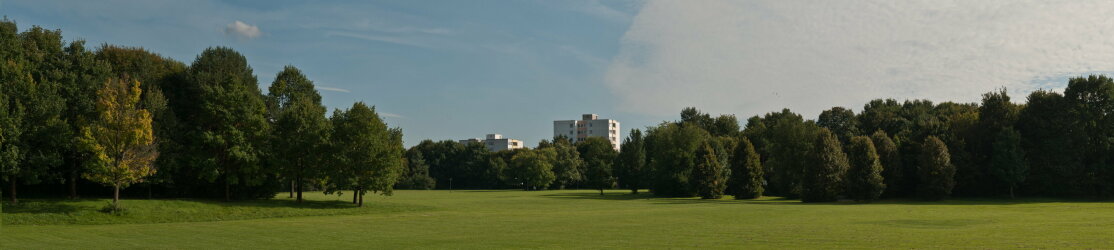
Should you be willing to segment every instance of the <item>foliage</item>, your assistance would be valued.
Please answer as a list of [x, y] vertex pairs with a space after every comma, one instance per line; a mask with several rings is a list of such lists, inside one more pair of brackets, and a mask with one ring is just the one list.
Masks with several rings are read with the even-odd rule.
[[508, 171], [513, 180], [517, 181], [524, 190], [540, 190], [550, 185], [556, 178], [554, 172], [552, 171], [553, 167], [552, 163], [557, 154], [555, 148], [546, 148], [535, 150], [523, 149], [517, 150], [512, 158]]
[[297, 201], [301, 202], [302, 193], [305, 180], [322, 176], [326, 171], [315, 169], [323, 167], [324, 158], [330, 151], [327, 147], [330, 125], [325, 116], [326, 109], [321, 103], [321, 96], [314, 88], [314, 84], [302, 74], [300, 70], [292, 66], [287, 66], [277, 74], [274, 81], [269, 88], [269, 92], [265, 100], [268, 108], [268, 119], [271, 123], [273, 134], [271, 138], [271, 165], [278, 168], [284, 177], [294, 181], [297, 193]]
[[694, 188], [699, 196], [703, 199], [718, 199], [722, 197], [727, 184], [726, 167], [719, 160], [716, 156], [715, 151], [709, 143], [705, 142], [696, 152], [696, 165], [694, 166], [692, 176]]
[[882, 175], [885, 188], [883, 192], [883, 196], [888, 197], [896, 197], [899, 193], [905, 183], [903, 183], [906, 174], [902, 162], [901, 156], [895, 143], [888, 137], [884, 131], [878, 130], [871, 137], [872, 142], [875, 147], [876, 151], [882, 170]]
[[845, 178], [847, 185], [847, 194], [849, 198], [858, 201], [872, 201], [878, 199], [886, 188], [882, 174], [883, 168], [876, 149], [870, 137], [863, 136], [856, 136], [851, 139], [847, 149], [848, 160], [850, 164], [850, 167]]
[[802, 202], [824, 202], [837, 200], [843, 189], [844, 176], [846, 175], [849, 163], [846, 155], [843, 151], [838, 139], [831, 131], [826, 128], [821, 128], [814, 144], [815, 153], [812, 160], [813, 164], [808, 165], [804, 170], [801, 198]]
[[920, 197], [927, 200], [941, 200], [948, 197], [951, 193], [955, 185], [954, 176], [956, 172], [954, 165], [951, 164], [948, 149], [944, 143], [934, 136], [929, 136], [925, 140], [919, 160], [918, 171], [919, 182], [918, 189]]
[[80, 140], [81, 147], [92, 156], [87, 163], [89, 171], [83, 175], [85, 179], [114, 187], [113, 206], [119, 208], [119, 190], [142, 181], [146, 177], [154, 174], [156, 169], [153, 163], [158, 154], [152, 127], [152, 117], [148, 111], [139, 107], [141, 91], [139, 82], [116, 79], [109, 79], [97, 93], [96, 109], [99, 117], [90, 121], [90, 125], [82, 129], [83, 136]]
[[609, 189], [614, 187], [616, 177], [613, 174], [613, 165], [618, 153], [614, 149], [610, 142], [607, 138], [599, 137], [589, 137], [584, 140], [576, 144], [576, 148], [584, 162], [586, 167], [585, 172], [585, 181], [587, 185], [601, 191], [601, 196], [604, 189]]
[[395, 186], [396, 189], [408, 189], [427, 190], [435, 188], [436, 182], [434, 179], [429, 176], [429, 166], [426, 162], [420, 151], [414, 150], [408, 150], [406, 153], [407, 155], [405, 163], [407, 170]]
[[358, 205], [363, 206], [363, 196], [368, 192], [376, 192], [385, 195], [392, 195], [393, 187], [405, 170], [402, 163], [403, 153], [401, 130], [388, 128], [373, 108], [361, 102], [357, 102], [350, 108], [344, 111], [337, 110], [331, 119], [334, 130], [332, 142], [332, 151], [334, 168], [331, 172], [330, 180], [339, 183], [340, 187], [355, 190], [359, 197]]
[[821, 113], [815, 123], [820, 127], [827, 128], [835, 134], [842, 144], [848, 144], [852, 137], [860, 134], [855, 114], [849, 109], [842, 107], [834, 107], [822, 112]]
[[543, 147], [539, 145], [538, 149], [549, 148], [553, 148], [556, 154], [553, 164], [553, 171], [556, 175], [556, 179], [553, 183], [551, 188], [558, 189], [563, 189], [581, 183], [585, 178], [585, 164], [580, 155], [576, 146], [572, 144], [568, 137], [561, 136], [557, 136], [550, 145]]
[[632, 194], [637, 194], [639, 189], [646, 187], [648, 180], [650, 169], [648, 169], [645, 142], [641, 130], [637, 129], [632, 129], [622, 144], [621, 148], [622, 150], [618, 155], [614, 164], [615, 168], [615, 174], [620, 186], [630, 189]]
[[695, 126], [682, 126], [676, 123], [664, 123], [659, 126], [648, 128], [645, 139], [648, 166], [652, 169], [651, 192], [659, 196], [672, 196], [687, 197], [696, 196], [696, 191], [692, 187], [691, 175], [697, 159], [695, 153], [710, 136], [706, 131]]
[[759, 156], [753, 145], [747, 137], [741, 137], [731, 159], [730, 170], [730, 175], [727, 184], [726, 193], [732, 195], [737, 199], [752, 199], [761, 197], [764, 189], [764, 173]]
[[1019, 183], [1024, 182], [1028, 171], [1028, 166], [1025, 160], [1025, 153], [1020, 145], [1021, 137], [1019, 132], [1011, 127], [1007, 127], [999, 132], [993, 145], [993, 154], [991, 157], [991, 173], [1000, 180], [1008, 185], [1012, 199], [1014, 196], [1014, 190]]

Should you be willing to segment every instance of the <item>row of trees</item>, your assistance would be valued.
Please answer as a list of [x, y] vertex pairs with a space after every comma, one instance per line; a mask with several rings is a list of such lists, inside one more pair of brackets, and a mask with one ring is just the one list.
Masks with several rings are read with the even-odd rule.
[[536, 149], [488, 153], [481, 144], [425, 141], [407, 151], [411, 179], [425, 181], [421, 188], [492, 188], [557, 189], [575, 187], [608, 188], [619, 186], [633, 191], [648, 187], [655, 195], [751, 198], [767, 195], [799, 198], [805, 201], [829, 201], [841, 198], [866, 201], [882, 198], [918, 198], [937, 200], [952, 196], [1012, 196], [1019, 194], [1059, 197], [1109, 197], [1114, 195], [1114, 129], [1114, 81], [1104, 76], [1071, 78], [1063, 94], [1044, 90], [1032, 91], [1025, 104], [1014, 103], [1004, 89], [984, 94], [981, 103], [935, 103], [925, 100], [878, 99], [867, 103], [859, 114], [841, 106], [823, 111], [816, 120], [807, 120], [788, 109], [749, 118], [743, 130], [733, 115], [712, 116], [689, 107], [682, 111], [680, 120], [631, 131], [618, 154], [610, 150], [607, 140], [590, 140], [572, 145], [564, 137], [542, 142]]
[[0, 155], [0, 178], [8, 184], [11, 203], [18, 203], [18, 186], [36, 184], [66, 184], [71, 198], [77, 198], [80, 187], [94, 189], [81, 183], [86, 180], [114, 187], [114, 200], [118, 200], [120, 189], [136, 183], [145, 183], [150, 196], [156, 189], [160, 195], [179, 197], [221, 197], [225, 200], [272, 197], [288, 183], [300, 203], [303, 191], [309, 187], [334, 192], [341, 189], [355, 190], [354, 202], [362, 205], [362, 196], [368, 192], [389, 193], [404, 171], [401, 129], [387, 127], [372, 107], [360, 102], [345, 110], [337, 110], [329, 117], [313, 84], [298, 68], [289, 65], [277, 74], [266, 95], [262, 94], [257, 80], [245, 57], [230, 48], [218, 47], [206, 49], [189, 66], [142, 49], [104, 45], [93, 51], [86, 50], [83, 41], [64, 42], [60, 32], [34, 27], [20, 33], [15, 23], [6, 19], [0, 22]]

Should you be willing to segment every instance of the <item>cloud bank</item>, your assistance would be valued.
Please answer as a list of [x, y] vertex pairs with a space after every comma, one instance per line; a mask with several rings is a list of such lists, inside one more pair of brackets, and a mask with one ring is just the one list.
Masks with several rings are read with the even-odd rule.
[[845, 106], [858, 111], [868, 100], [881, 97], [904, 98], [925, 98], [937, 101], [977, 101], [980, 94], [1001, 87], [1008, 87], [1017, 100], [1025, 100], [1019, 94], [1033, 89], [1062, 87], [1038, 81], [1066, 76], [1114, 70], [1114, 18], [1106, 12], [1114, 8], [1114, 2], [1094, 1], [1051, 2], [1028, 1], [771, 1], [720, 2], [652, 1], [645, 4], [622, 39], [620, 52], [610, 63], [605, 78], [606, 84], [616, 97], [621, 111], [657, 116], [673, 116], [684, 106], [695, 106], [712, 113], [732, 113], [746, 117], [787, 107], [811, 117], [832, 106]]
[[231, 35], [241, 39], [253, 39], [258, 37], [262, 35], [262, 33], [258, 26], [248, 24], [238, 20], [237, 20], [232, 23], [228, 24], [225, 29], [225, 33], [228, 35]]

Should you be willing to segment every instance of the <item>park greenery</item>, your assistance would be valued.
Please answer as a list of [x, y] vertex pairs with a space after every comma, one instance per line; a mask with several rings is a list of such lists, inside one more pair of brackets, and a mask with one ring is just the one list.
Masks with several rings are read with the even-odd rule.
[[303, 202], [307, 191], [339, 195], [351, 191], [353, 204], [362, 207], [365, 193], [392, 194], [395, 189], [520, 189], [525, 190], [594, 189], [602, 196], [608, 189], [621, 188], [634, 193], [647, 188], [654, 196], [751, 199], [775, 195], [806, 202], [859, 201], [912, 198], [937, 201], [953, 197], [1010, 197], [1021, 196], [1114, 198], [1114, 80], [1105, 76], [1072, 77], [1062, 93], [1039, 89], [1029, 94], [1025, 103], [1015, 103], [1003, 88], [984, 94], [980, 103], [879, 99], [868, 101], [857, 114], [846, 106], [824, 110], [814, 121], [787, 109], [749, 117], [743, 127], [734, 115], [713, 116], [691, 107], [681, 110], [679, 120], [631, 130], [618, 153], [605, 138], [556, 138], [541, 141], [536, 148], [490, 152], [483, 143], [425, 140], [407, 149], [402, 144], [402, 129], [389, 127], [370, 105], [361, 102], [329, 113], [312, 81], [295, 66], [285, 66], [264, 94], [245, 56], [228, 47], [208, 47], [188, 65], [139, 48], [104, 45], [89, 51], [82, 40], [64, 42], [60, 31], [33, 27], [20, 33], [14, 21], [0, 21], [0, 177], [7, 186], [8, 203], [18, 205], [22, 188], [38, 196], [101, 196], [111, 187], [115, 208], [121, 196], [246, 200], [271, 198], [286, 190], [294, 202]]

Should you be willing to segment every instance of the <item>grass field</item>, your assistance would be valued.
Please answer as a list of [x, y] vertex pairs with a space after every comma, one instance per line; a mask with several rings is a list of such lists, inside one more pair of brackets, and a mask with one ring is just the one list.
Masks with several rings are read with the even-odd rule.
[[861, 248], [1108, 248], [1114, 245], [1114, 203], [1043, 200], [953, 200], [942, 202], [890, 201], [867, 204], [843, 203], [813, 204], [770, 198], [750, 201], [661, 198], [612, 191], [601, 197], [596, 191], [398, 191], [391, 197], [367, 196], [364, 209], [349, 206], [350, 197], [309, 194], [310, 203], [294, 206], [288, 198], [229, 203], [187, 200], [123, 200], [130, 212], [120, 217], [96, 212], [107, 200], [56, 201], [26, 200], [19, 206], [5, 206], [0, 231], [0, 249], [66, 248], [71, 249], [127, 248], [231, 249], [442, 248], [488, 249], [493, 248]]

